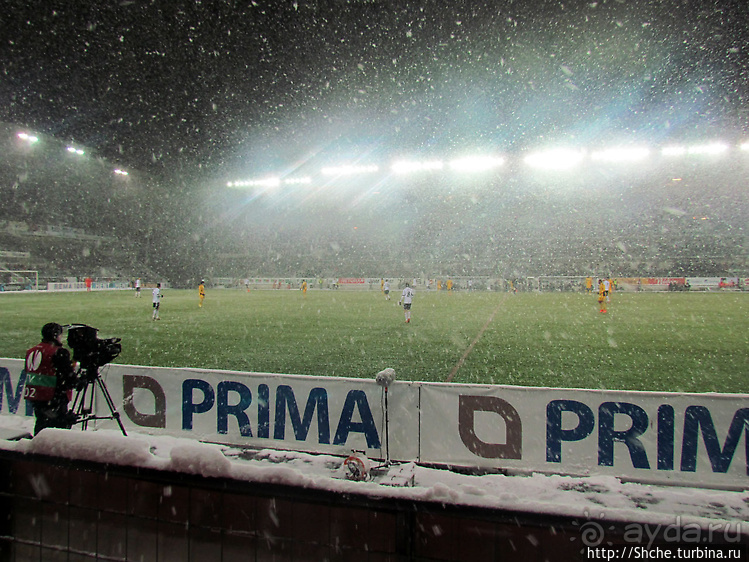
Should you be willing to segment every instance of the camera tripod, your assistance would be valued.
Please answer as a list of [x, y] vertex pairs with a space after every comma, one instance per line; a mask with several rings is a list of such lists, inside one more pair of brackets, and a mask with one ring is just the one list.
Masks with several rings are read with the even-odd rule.
[[[76, 417], [75, 424], [81, 423], [83, 431], [87, 429], [89, 420], [112, 419], [116, 421], [123, 435], [127, 436], [126, 431], [121, 421], [119, 412], [117, 412], [113, 401], [105, 384], [102, 379], [97, 367], [85, 368], [80, 371], [84, 373], [82, 385], [78, 387], [70, 411], [74, 413]], [[110, 415], [106, 416], [98, 416], [94, 413], [93, 404], [96, 386], [98, 386], [110, 411]]]

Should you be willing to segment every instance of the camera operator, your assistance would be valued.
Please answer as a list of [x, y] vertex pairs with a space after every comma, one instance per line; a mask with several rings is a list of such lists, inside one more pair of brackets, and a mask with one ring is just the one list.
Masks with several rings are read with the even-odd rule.
[[62, 344], [63, 327], [56, 323], [46, 323], [41, 331], [42, 341], [27, 351], [25, 365], [27, 380], [24, 392], [24, 398], [32, 403], [36, 420], [34, 436], [47, 427], [70, 429], [76, 420], [75, 414], [67, 409], [78, 378], [68, 350]]

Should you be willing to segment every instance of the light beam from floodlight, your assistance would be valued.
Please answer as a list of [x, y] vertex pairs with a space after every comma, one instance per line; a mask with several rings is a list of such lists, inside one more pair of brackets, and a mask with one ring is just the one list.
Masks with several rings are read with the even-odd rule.
[[427, 161], [423, 162], [407, 161], [398, 161], [393, 164], [391, 169], [394, 173], [403, 174], [416, 172], [440, 170], [444, 167], [444, 163], [438, 160], [436, 161]]
[[597, 151], [590, 155], [593, 160], [609, 162], [615, 163], [620, 162], [634, 162], [646, 159], [650, 153], [649, 149], [642, 147], [627, 147], [625, 148], [614, 148]]
[[740, 149], [743, 151], [745, 151], [749, 152], [749, 142], [745, 142], [740, 145]]
[[341, 165], [343, 166], [322, 167], [321, 174], [328, 176], [338, 176], [360, 174], [378, 172], [379, 167], [375, 165], [363, 165], [359, 166], [351, 165]]
[[452, 170], [460, 172], [480, 172], [492, 169], [500, 166], [504, 164], [504, 158], [491, 156], [468, 156], [452, 160], [449, 165]]
[[562, 149], [554, 149], [530, 154], [524, 158], [525, 163], [537, 168], [549, 170], [565, 170], [570, 169], [580, 164], [585, 157], [585, 152], [580, 150]]

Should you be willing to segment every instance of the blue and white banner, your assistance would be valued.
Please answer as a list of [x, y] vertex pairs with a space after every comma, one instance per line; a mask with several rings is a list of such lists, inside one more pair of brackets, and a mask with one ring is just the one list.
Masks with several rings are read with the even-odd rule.
[[[572, 475], [609, 475], [642, 482], [745, 489], [749, 487], [749, 396], [733, 394], [688, 394], [429, 383], [395, 382], [387, 389], [367, 379], [109, 365], [102, 369], [102, 378], [127, 429], [144, 433], [164, 434], [232, 445], [275, 448], [344, 455], [353, 450], [365, 451], [369, 457], [447, 465]], [[22, 360], [0, 359], [0, 415], [32, 416], [32, 411], [22, 398], [25, 379]], [[97, 399], [96, 409], [99, 416], [110, 415], [105, 400]], [[116, 428], [114, 420], [102, 420], [96, 427]]]
[[[426, 384], [421, 386], [421, 435], [420, 458], [422, 462], [443, 462], [447, 458], [452, 464], [574, 475], [610, 475], [643, 482], [693, 484], [744, 488], [749, 486], [749, 395], [686, 394], [444, 384]], [[439, 426], [439, 436], [432, 430]]]

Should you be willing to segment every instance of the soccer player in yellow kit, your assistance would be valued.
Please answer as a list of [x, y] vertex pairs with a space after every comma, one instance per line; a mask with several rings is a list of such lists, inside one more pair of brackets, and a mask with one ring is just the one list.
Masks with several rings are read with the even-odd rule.
[[304, 295], [306, 296], [306, 294], [308, 286], [306, 280], [303, 280], [301, 285], [301, 289]]
[[601, 313], [607, 313], [607, 306], [606, 301], [608, 294], [608, 292], [604, 283], [602, 280], [599, 280], [599, 292], [598, 301], [601, 307], [600, 310]]
[[205, 296], [205, 289], [204, 282], [202, 279], [201, 281], [198, 288], [199, 294], [199, 307], [202, 307]]

